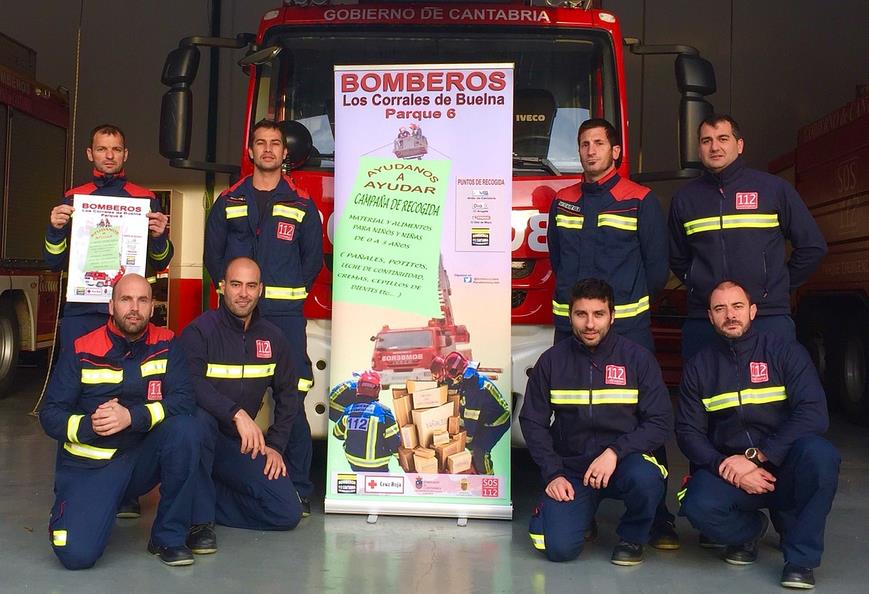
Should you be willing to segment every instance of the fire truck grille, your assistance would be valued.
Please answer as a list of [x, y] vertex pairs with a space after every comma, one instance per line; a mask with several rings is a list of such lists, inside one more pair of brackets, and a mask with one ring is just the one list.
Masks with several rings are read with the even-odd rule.
[[534, 260], [512, 260], [511, 266], [512, 278], [515, 279], [521, 279], [530, 275], [534, 268], [535, 263]]
[[528, 293], [524, 290], [520, 290], [514, 289], [511, 296], [511, 307], [514, 309], [520, 307], [524, 302]]

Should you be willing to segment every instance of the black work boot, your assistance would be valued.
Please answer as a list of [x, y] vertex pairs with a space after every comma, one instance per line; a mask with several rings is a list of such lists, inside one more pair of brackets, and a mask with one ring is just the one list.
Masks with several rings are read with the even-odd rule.
[[188, 534], [186, 541], [187, 547], [195, 554], [203, 555], [204, 554], [211, 554], [217, 552], [217, 539], [213, 523], [197, 524], [192, 526]]
[[194, 563], [194, 556], [190, 549], [186, 546], [177, 546], [173, 547], [157, 545], [149, 540], [147, 549], [149, 553], [158, 556], [163, 563], [170, 566], [186, 566]]
[[133, 498], [122, 502], [118, 507], [116, 514], [116, 518], [127, 519], [134, 519], [139, 518], [141, 514], [141, 510], [139, 502], [137, 498]]
[[611, 563], [621, 566], [632, 566], [637, 565], [643, 562], [643, 546], [640, 544], [631, 543], [627, 541], [621, 540], [614, 549], [611, 558]]
[[769, 520], [765, 514], [761, 513], [762, 522], [760, 531], [754, 539], [740, 545], [733, 545], [727, 546], [724, 560], [728, 563], [734, 565], [746, 565], [753, 564], [757, 559], [759, 542], [766, 533], [769, 526]]

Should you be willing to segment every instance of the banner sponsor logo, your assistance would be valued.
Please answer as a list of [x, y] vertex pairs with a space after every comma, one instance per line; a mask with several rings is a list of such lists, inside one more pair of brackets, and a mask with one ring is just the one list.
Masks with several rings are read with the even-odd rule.
[[402, 494], [404, 491], [404, 476], [387, 476], [365, 475], [364, 486], [365, 492], [369, 494]]

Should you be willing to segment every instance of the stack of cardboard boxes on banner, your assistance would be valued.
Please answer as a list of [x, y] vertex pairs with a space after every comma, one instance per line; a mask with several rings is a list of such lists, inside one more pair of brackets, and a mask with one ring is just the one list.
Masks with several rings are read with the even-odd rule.
[[406, 473], [441, 473], [456, 474], [470, 472], [472, 455], [466, 448], [467, 433], [461, 429], [460, 406], [460, 396], [456, 391], [432, 381], [420, 381], [408, 380], [405, 388], [393, 388], [393, 409], [400, 428], [401, 442], [398, 453], [400, 465]]

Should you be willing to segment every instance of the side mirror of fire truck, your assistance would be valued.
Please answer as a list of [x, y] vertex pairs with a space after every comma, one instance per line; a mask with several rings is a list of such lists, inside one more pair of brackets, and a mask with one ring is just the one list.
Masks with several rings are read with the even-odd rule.
[[702, 168], [702, 164], [699, 160], [697, 131], [701, 122], [713, 112], [713, 106], [704, 98], [716, 91], [716, 80], [713, 66], [709, 61], [699, 56], [682, 54], [675, 59], [675, 71], [677, 86], [681, 95], [680, 106], [680, 162], [682, 168]]
[[193, 46], [177, 47], [167, 55], [161, 78], [162, 83], [170, 88], [162, 97], [159, 137], [159, 150], [161, 155], [168, 159], [188, 159], [190, 151], [190, 141], [192, 129], [192, 112], [193, 108], [191, 86], [197, 75], [200, 53], [197, 47]]

